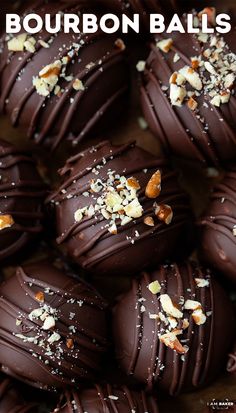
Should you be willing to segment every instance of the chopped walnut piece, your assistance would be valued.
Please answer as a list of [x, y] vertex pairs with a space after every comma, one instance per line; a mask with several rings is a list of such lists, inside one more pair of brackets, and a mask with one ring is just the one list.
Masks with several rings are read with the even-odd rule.
[[51, 344], [53, 344], [53, 343], [58, 341], [62, 338], [61, 337], [58, 333], [54, 332], [48, 339], [47, 341]]
[[170, 89], [170, 96], [171, 104], [174, 106], [182, 106], [182, 104], [187, 93], [185, 88], [172, 83], [171, 82]]
[[146, 197], [153, 199], [157, 198], [160, 194], [161, 190], [161, 174], [160, 170], [157, 170], [152, 176], [149, 181], [146, 187], [145, 193]]
[[127, 216], [131, 218], [138, 218], [142, 216], [143, 212], [143, 208], [141, 204], [139, 203], [138, 199], [134, 199], [133, 201], [126, 206], [125, 205], [124, 210]]
[[184, 330], [188, 328], [189, 326], [189, 321], [186, 319], [185, 318], [182, 322], [182, 329]]
[[200, 63], [198, 59], [199, 58], [191, 58], [191, 66], [194, 70], [198, 69]]
[[186, 82], [186, 80], [180, 73], [176, 72], [174, 72], [171, 76], [169, 82], [171, 84], [177, 84], [179, 86]]
[[180, 354], [185, 354], [186, 352], [186, 350], [182, 345], [176, 336], [173, 332], [169, 332], [165, 334], [164, 334], [159, 337], [160, 341], [168, 347]]
[[174, 72], [171, 76], [169, 80], [169, 83], [172, 84], [176, 84], [176, 82], [178, 74], [177, 72]]
[[198, 106], [198, 104], [196, 100], [192, 97], [190, 97], [187, 103], [187, 104], [190, 110], [191, 109], [192, 111], [196, 110], [196, 109]]
[[201, 308], [194, 310], [192, 314], [193, 319], [194, 321], [197, 325], [201, 325], [205, 323], [206, 321], [206, 317]]
[[66, 343], [67, 348], [72, 349], [74, 348], [74, 343], [72, 339], [68, 339], [67, 338]]
[[183, 317], [183, 313], [178, 309], [176, 305], [173, 304], [171, 297], [167, 294], [164, 294], [160, 295], [160, 300], [162, 307], [166, 314], [173, 317], [178, 319]]
[[204, 66], [207, 71], [211, 74], [215, 75], [217, 74], [214, 68], [211, 63], [207, 61], [208, 62], [204, 62]]
[[170, 329], [172, 329], [172, 330], [176, 328], [178, 324], [178, 321], [176, 320], [177, 319], [171, 316], [170, 316], [168, 317], [167, 318], [167, 319], [169, 323]]
[[50, 82], [50, 78], [55, 76], [58, 77], [60, 73], [61, 69], [61, 62], [58, 60], [57, 59], [54, 63], [47, 65], [39, 72], [39, 77], [45, 79], [49, 80]]
[[47, 97], [57, 84], [62, 65], [60, 61], [58, 60], [53, 63], [46, 66], [39, 72], [39, 76], [33, 77], [33, 85], [36, 89], [37, 93], [42, 96], [43, 96]]
[[127, 49], [126, 48], [125, 44], [123, 40], [119, 38], [119, 40], [118, 38], [115, 42], [115, 45], [118, 49], [123, 50]]
[[152, 282], [148, 285], [148, 288], [153, 295], [154, 293], [154, 295], [160, 292], [161, 288], [161, 286], [158, 280], [156, 280]]
[[165, 53], [168, 53], [170, 50], [173, 44], [173, 40], [170, 38], [166, 39], [160, 41], [156, 43], [156, 46]]
[[17, 52], [24, 51], [24, 44], [27, 38], [27, 33], [22, 33], [8, 41], [7, 46], [8, 44], [8, 50], [10, 51]]
[[83, 218], [85, 214], [86, 210], [87, 212], [87, 207], [83, 207], [85, 208], [77, 209], [79, 210], [75, 211], [74, 216], [74, 218], [76, 222], [80, 222]]
[[35, 295], [35, 299], [40, 302], [43, 303], [44, 301], [44, 293], [40, 291], [38, 291]]
[[42, 329], [47, 330], [51, 329], [51, 328], [55, 327], [55, 320], [53, 316], [47, 316], [45, 319], [44, 323], [43, 324]]
[[24, 43], [24, 47], [28, 52], [33, 53], [34, 53], [36, 49], [35, 48], [36, 41], [34, 37], [29, 37]]
[[201, 278], [195, 278], [195, 281], [197, 285], [197, 287], [201, 288], [208, 287], [209, 285], [209, 280]]
[[0, 215], [0, 230], [2, 230], [6, 228], [10, 228], [13, 224], [14, 226], [14, 220], [12, 216], [10, 215]]
[[74, 90], [78, 91], [82, 91], [86, 89], [85, 88], [82, 81], [79, 79], [75, 79], [72, 86]]
[[218, 107], [220, 107], [221, 103], [221, 97], [220, 95], [216, 95], [211, 99], [210, 103], [215, 106]]
[[172, 221], [173, 217], [173, 213], [172, 209], [169, 205], [163, 204], [160, 205], [154, 204], [155, 210], [155, 214], [159, 220], [165, 222], [165, 224], [169, 225]]
[[107, 230], [113, 235], [116, 235], [117, 233], [117, 227], [115, 223], [111, 224], [113, 225]]
[[132, 177], [131, 177], [127, 179], [127, 186], [136, 190], [139, 190], [140, 189], [140, 185], [136, 178]]
[[219, 99], [221, 99], [221, 103], [224, 104], [229, 102], [230, 98], [230, 96], [231, 96], [229, 92], [221, 92], [220, 94], [221, 98]]
[[232, 88], [235, 81], [235, 75], [232, 73], [230, 73], [226, 75], [224, 81], [224, 86], [226, 89], [230, 89]]
[[202, 90], [203, 86], [199, 73], [195, 71], [192, 67], [186, 66], [183, 67], [183, 68], [179, 70], [179, 73], [183, 75], [189, 84], [195, 89], [199, 91]]
[[154, 223], [154, 219], [152, 217], [148, 216], [149, 217], [145, 217], [144, 220], [145, 225], [153, 227], [155, 224]]
[[188, 299], [185, 303], [184, 306], [185, 309], [190, 310], [195, 310], [201, 308], [202, 308], [201, 304], [200, 302]]

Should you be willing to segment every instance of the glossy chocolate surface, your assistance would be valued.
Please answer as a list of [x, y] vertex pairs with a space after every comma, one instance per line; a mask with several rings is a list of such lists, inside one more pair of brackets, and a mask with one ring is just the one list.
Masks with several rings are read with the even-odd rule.
[[95, 290], [83, 281], [70, 277], [47, 262], [41, 262], [18, 268], [15, 275], [0, 286], [0, 356], [1, 370], [10, 375], [33, 386], [52, 391], [56, 387], [62, 387], [66, 385], [73, 386], [79, 381], [85, 381], [94, 377], [95, 372], [100, 369], [101, 358], [107, 347], [106, 332], [106, 320], [105, 303]]
[[228, 170], [222, 182], [215, 187], [211, 195], [209, 204], [206, 209], [204, 214], [200, 221], [200, 242], [199, 246], [200, 250], [200, 256], [202, 260], [212, 267], [216, 269], [236, 284], [236, 258], [235, 254], [236, 242], [235, 232], [236, 220], [236, 169], [232, 168], [231, 170]]
[[[8, 50], [8, 44], [3, 37], [3, 49], [1, 54], [0, 75], [0, 110], [8, 115], [13, 126], [22, 126], [26, 131], [29, 138], [40, 144], [47, 144], [55, 149], [63, 139], [68, 138], [75, 144], [88, 136], [95, 127], [107, 126], [109, 120], [120, 113], [123, 96], [127, 90], [129, 77], [126, 63], [124, 58], [125, 46], [118, 36], [107, 35], [98, 30], [95, 34], [66, 34], [61, 31], [55, 35], [48, 34], [44, 29], [40, 33], [33, 36], [33, 47], [24, 46], [24, 50], [19, 52]], [[41, 0], [25, 12], [33, 11], [43, 17], [48, 13], [53, 17], [59, 11], [67, 13], [91, 12], [90, 1], [82, 1], [79, 5], [77, 1], [66, 2], [52, 2], [48, 4]], [[44, 96], [45, 91], [40, 90], [33, 83], [35, 78], [54, 83], [54, 87], [50, 87], [50, 93]], [[59, 61], [59, 69], [46, 70], [43, 76], [39, 75], [44, 68]], [[57, 78], [49, 78], [49, 71], [51, 75], [56, 74]], [[92, 12], [96, 14], [98, 9], [93, 7]], [[79, 85], [75, 85], [78, 79]]]
[[[68, 255], [86, 270], [102, 274], [132, 274], [145, 267], [164, 260], [174, 255], [180, 255], [186, 252], [189, 247], [188, 243], [192, 225], [190, 208], [188, 199], [179, 187], [177, 175], [169, 167], [165, 160], [157, 158], [133, 144], [126, 144], [122, 146], [113, 146], [106, 141], [68, 160], [65, 166], [60, 172], [63, 182], [59, 189], [53, 193], [50, 199], [56, 219], [56, 224], [58, 236], [57, 241], [60, 245], [64, 246]], [[159, 170], [161, 177], [161, 184], [160, 194], [151, 198], [146, 195], [147, 186], [152, 176]], [[157, 217], [154, 210], [158, 205], [168, 205], [173, 216], [171, 222], [167, 223]], [[107, 200], [111, 191], [118, 198], [111, 210]], [[127, 186], [130, 178], [138, 186], [138, 190]], [[135, 203], [135, 211], [127, 212], [125, 206]], [[122, 204], [117, 207], [116, 202], [121, 202], [118, 194], [119, 190], [124, 199]], [[78, 220], [78, 212], [83, 213]], [[145, 223], [147, 217], [151, 222]], [[133, 214], [134, 218], [128, 219]]]
[[33, 160], [31, 157], [23, 153], [7, 142], [0, 140], [0, 261], [13, 255], [27, 245], [34, 236], [42, 232], [42, 222], [43, 218], [42, 207], [43, 200], [46, 194], [46, 187], [43, 183], [39, 175]]
[[54, 413], [71, 413], [75, 411], [82, 413], [86, 412], [91, 413], [99, 413], [103, 412], [110, 413], [116, 412], [117, 413], [128, 413], [132, 412], [141, 413], [158, 413], [157, 401], [150, 395], [145, 394], [143, 391], [137, 392], [131, 390], [125, 386], [119, 387], [107, 384], [106, 386], [96, 385], [91, 388], [83, 390], [74, 390], [71, 392], [67, 391], [62, 397], [57, 409], [54, 410]]
[[[142, 76], [141, 99], [142, 106], [145, 117], [152, 131], [161, 143], [166, 153], [172, 154], [176, 157], [200, 162], [204, 165], [218, 165], [236, 157], [236, 134], [235, 111], [236, 106], [235, 89], [235, 83], [228, 89], [224, 87], [224, 82], [219, 69], [215, 70], [218, 60], [232, 52], [230, 60], [236, 61], [235, 33], [235, 29], [232, 24], [232, 31], [223, 37], [224, 46], [217, 48], [222, 39], [220, 35], [213, 34], [203, 37], [197, 34], [179, 33], [164, 34], [159, 36], [150, 44], [151, 51], [146, 63], [146, 67]], [[186, 66], [193, 67], [192, 59], [201, 57], [202, 61], [212, 65], [207, 67], [211, 72], [210, 74], [207, 69], [203, 70], [204, 65], [194, 71], [200, 74], [203, 84], [208, 88], [208, 92], [195, 90], [187, 81], [187, 91], [192, 94], [193, 100], [185, 98], [180, 106], [173, 105], [170, 96], [170, 79], [173, 73], [177, 72]], [[167, 53], [155, 45], [160, 41], [169, 38], [174, 43]], [[221, 93], [230, 93], [229, 102], [220, 104], [217, 98], [221, 99]], [[211, 103], [215, 89], [217, 96], [215, 104]], [[225, 60], [221, 66], [227, 70], [224, 75], [228, 73]], [[223, 50], [223, 53], [218, 56], [216, 50]], [[211, 77], [211, 85], [206, 86]], [[186, 21], [184, 17], [183, 22], [186, 29]]]
[[[117, 359], [124, 371], [148, 386], [148, 388], [158, 387], [173, 395], [192, 390], [205, 385], [215, 378], [226, 365], [227, 355], [235, 333], [235, 322], [233, 309], [227, 296], [224, 291], [214, 279], [210, 272], [199, 268], [190, 263], [162, 266], [152, 273], [144, 273], [141, 279], [133, 281], [132, 289], [120, 299], [114, 310], [113, 319], [114, 338], [116, 347]], [[178, 318], [170, 318], [171, 312], [167, 312], [161, 301], [162, 295], [167, 295], [172, 300], [172, 304], [182, 312], [182, 316]], [[194, 305], [187, 300], [196, 301], [198, 307], [204, 314], [202, 320], [195, 318], [195, 313], [185, 307]], [[149, 288], [151, 282], [159, 281], [162, 290], [157, 294], [153, 294]], [[168, 337], [172, 340], [169, 344], [165, 341]], [[169, 335], [169, 333], [177, 331], [176, 335]], [[198, 286], [203, 282], [203, 287]]]

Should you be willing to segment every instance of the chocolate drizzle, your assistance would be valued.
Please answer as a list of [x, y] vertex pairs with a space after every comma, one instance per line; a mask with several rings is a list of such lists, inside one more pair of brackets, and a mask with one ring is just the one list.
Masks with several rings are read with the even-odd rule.
[[42, 230], [42, 222], [43, 216], [41, 203], [46, 193], [46, 188], [39, 176], [33, 161], [30, 157], [23, 154], [11, 145], [1, 140], [0, 143], [0, 216], [10, 215], [14, 220], [14, 224], [9, 227], [0, 230], [0, 260], [1, 260], [19, 251], [35, 234], [39, 234]]
[[236, 215], [235, 211], [236, 205], [236, 197], [235, 193], [236, 183], [236, 172], [234, 168], [232, 170], [228, 170], [222, 182], [215, 187], [211, 195], [209, 204], [204, 214], [199, 223], [201, 236], [200, 251], [201, 258], [207, 263], [221, 272], [228, 277], [234, 282], [236, 282], [236, 261], [235, 257], [236, 239]]
[[[131, 374], [135, 378], [146, 384], [149, 389], [158, 386], [173, 395], [205, 385], [215, 377], [223, 366], [234, 334], [234, 320], [233, 311], [229, 301], [224, 292], [211, 276], [210, 271], [205, 271], [189, 262], [179, 265], [160, 266], [158, 270], [151, 273], [144, 273], [141, 279], [133, 281], [132, 290], [121, 298], [115, 307], [113, 317], [113, 328], [118, 362], [127, 374]], [[168, 294], [175, 304], [189, 300], [200, 302], [207, 317], [205, 323], [197, 325], [185, 309], [183, 317], [189, 319], [189, 325], [178, 337], [181, 343], [186, 344], [188, 348], [187, 352], [183, 355], [165, 345], [158, 337], [166, 330], [165, 320], [153, 319], [149, 315], [158, 314], [162, 309], [158, 295], [152, 294], [147, 287], [151, 282], [158, 280], [161, 286], [161, 294]], [[205, 279], [209, 280], [209, 286], [202, 288], [198, 287], [194, 278]]]
[[38, 410], [38, 406], [35, 404], [30, 403], [28, 404], [24, 403], [19, 391], [17, 390], [17, 386], [14, 382], [9, 379], [3, 379], [5, 380], [1, 380], [0, 387], [0, 411], [3, 413], [34, 413]]
[[[172, 74], [186, 65], [191, 66], [191, 57], [202, 55], [210, 46], [210, 39], [205, 43], [200, 42], [198, 35], [173, 33], [170, 35], [157, 35], [156, 42], [172, 37], [173, 45], [168, 53], [164, 53], [158, 48], [154, 42], [151, 45], [151, 51], [146, 63], [146, 67], [142, 77], [141, 100], [144, 113], [151, 129], [161, 142], [166, 152], [182, 158], [199, 161], [211, 165], [217, 165], [235, 157], [236, 153], [235, 117], [234, 116], [236, 104], [235, 96], [232, 94], [229, 102], [218, 107], [211, 104], [207, 94], [202, 94], [198, 97], [194, 97], [198, 104], [197, 111], [192, 110], [186, 104], [181, 107], [171, 105], [169, 98], [169, 80]], [[234, 36], [234, 29], [230, 33], [225, 35], [224, 39], [233, 53], [235, 50], [235, 46], [233, 42]], [[185, 17], [182, 24], [186, 27]], [[178, 60], [174, 59], [177, 54]]]
[[1, 286], [0, 312], [1, 316], [0, 329], [0, 346], [1, 350], [0, 359], [3, 371], [31, 385], [48, 390], [67, 385], [72, 385], [82, 379], [92, 379], [94, 370], [99, 370], [101, 357], [107, 347], [106, 334], [105, 311], [106, 304], [91, 286], [86, 284], [81, 280], [76, 280], [67, 276], [46, 262], [40, 263], [17, 269], [16, 275]]
[[92, 413], [106, 412], [107, 413], [128, 413], [132, 412], [141, 413], [147, 412], [152, 413], [158, 413], [157, 403], [153, 397], [144, 393], [142, 390], [140, 393], [131, 390], [125, 386], [119, 387], [107, 384], [106, 386], [94, 385], [94, 387], [89, 389], [81, 390], [66, 391], [64, 395], [63, 394], [57, 408], [54, 412], [63, 413], [72, 413], [76, 410], [79, 413], [87, 412]]
[[[132, 144], [115, 147], [108, 142], [104, 142], [93, 148], [89, 149], [68, 160], [65, 166], [60, 172], [64, 182], [60, 187], [49, 199], [54, 207], [57, 219], [58, 243], [65, 245], [69, 255], [87, 270], [103, 273], [132, 273], [147, 263], [164, 259], [173, 253], [173, 248], [182, 231], [187, 229], [191, 223], [191, 215], [187, 197], [178, 189], [176, 174], [169, 169], [164, 160], [158, 159]], [[139, 200], [143, 208], [143, 215], [125, 225], [117, 224], [117, 235], [112, 235], [107, 228], [107, 221], [102, 214], [96, 214], [91, 217], [86, 217], [79, 222], [75, 221], [74, 214], [76, 210], [90, 204], [95, 204], [100, 194], [89, 195], [91, 180], [100, 179], [105, 182], [110, 171], [114, 171], [114, 175], [124, 175], [127, 179], [133, 176], [140, 183]], [[144, 218], [150, 216], [155, 217], [153, 209], [153, 199], [148, 199], [145, 195], [145, 188], [152, 175], [158, 168], [162, 172], [162, 191], [156, 202], [170, 205], [173, 211], [173, 221], [168, 225], [156, 219], [153, 227], [144, 224]]]
[[[37, 41], [34, 53], [27, 52], [13, 53], [8, 51], [7, 45], [4, 41], [0, 69], [0, 109], [10, 116], [13, 126], [21, 125], [27, 128], [27, 133], [29, 138], [40, 144], [46, 143], [55, 149], [63, 139], [69, 136], [73, 140], [73, 144], [77, 144], [89, 134], [97, 123], [104, 119], [107, 123], [108, 113], [112, 111], [117, 112], [122, 98], [128, 87], [127, 67], [124, 61], [124, 49], [116, 43], [117, 37], [107, 36], [100, 31], [90, 35], [65, 34], [61, 32], [56, 35], [49, 35], [44, 31], [33, 38]], [[42, 68], [67, 55], [73, 50], [75, 43], [79, 48], [78, 55], [71, 59], [66, 68], [66, 76], [73, 76], [69, 81], [61, 77], [58, 84], [62, 92], [56, 96], [53, 92], [47, 97], [40, 96], [32, 83], [33, 77], [37, 76]], [[49, 12], [53, 18], [58, 11], [76, 13], [89, 10], [90, 0], [79, 5], [75, 2], [68, 3], [46, 4], [42, 1], [35, 5], [34, 11], [42, 16]], [[85, 90], [76, 91], [73, 87], [73, 81], [78, 78], [83, 82]], [[42, 40], [47, 43], [49, 47], [45, 49], [37, 40]], [[96, 89], [96, 97], [93, 96]]]

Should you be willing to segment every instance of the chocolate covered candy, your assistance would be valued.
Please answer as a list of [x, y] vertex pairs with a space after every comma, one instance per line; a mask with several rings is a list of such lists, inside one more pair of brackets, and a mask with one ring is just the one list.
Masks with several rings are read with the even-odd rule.
[[[236, 153], [235, 92], [235, 71], [236, 67], [235, 28], [223, 36], [218, 33], [206, 34], [201, 32], [200, 22], [203, 15], [194, 13], [194, 21], [200, 32], [195, 34], [185, 33], [177, 33], [158, 35], [151, 45], [151, 52], [147, 60], [145, 69], [142, 75], [141, 100], [144, 114], [152, 131], [160, 141], [165, 151], [177, 157], [197, 161], [203, 164], [216, 165], [234, 158]], [[215, 20], [215, 10], [211, 7], [202, 11], [208, 14], [208, 26], [214, 26]], [[186, 31], [186, 15], [182, 21]]]
[[209, 265], [219, 271], [236, 284], [236, 259], [235, 255], [236, 243], [236, 214], [235, 210], [236, 204], [236, 196], [235, 192], [236, 188], [236, 170], [233, 166], [232, 169], [227, 171], [225, 176], [222, 182], [216, 185], [211, 195], [209, 204], [206, 209], [203, 216], [200, 221], [200, 244], [199, 246], [201, 259]]
[[0, 362], [2, 371], [30, 385], [47, 390], [52, 390], [57, 387], [72, 386], [81, 381], [85, 381], [92, 378], [100, 368], [101, 358], [107, 347], [106, 332], [106, 314], [105, 310], [106, 304], [96, 291], [82, 280], [70, 277], [47, 262], [40, 262], [17, 268], [15, 275], [3, 283], [0, 288]]
[[[1, 50], [0, 81], [0, 110], [9, 116], [13, 126], [21, 126], [27, 131], [27, 135], [37, 143], [48, 145], [52, 148], [56, 148], [63, 139], [68, 137], [75, 144], [85, 138], [98, 125], [108, 126], [109, 120], [120, 113], [121, 103], [128, 86], [128, 72], [124, 57], [125, 45], [119, 37], [102, 33], [100, 30], [93, 34], [74, 33], [66, 34], [62, 31], [55, 34], [49, 34], [43, 29], [39, 34], [27, 35], [27, 33], [3, 38]], [[58, 13], [89, 13], [91, 2], [88, 0], [79, 2], [75, 1], [67, 2], [42, 2], [34, 5], [30, 9], [30, 13], [34, 12], [44, 18], [47, 13], [51, 15], [52, 25], [56, 24], [53, 17]], [[93, 7], [93, 14], [99, 13], [98, 9]]]
[[117, 387], [117, 386], [107, 384], [106, 386], [96, 385], [93, 387], [86, 389], [67, 391], [62, 396], [59, 405], [54, 411], [54, 413], [69, 413], [73, 411], [95, 413], [105, 412], [108, 413], [128, 413], [132, 412], [139, 413], [158, 413], [157, 401], [150, 395], [145, 394], [144, 391], [136, 392], [124, 386]]
[[157, 158], [131, 143], [120, 146], [113, 146], [106, 141], [69, 159], [60, 173], [63, 183], [52, 195], [49, 200], [52, 205], [55, 216], [58, 236], [57, 242], [64, 247], [69, 256], [86, 270], [101, 274], [121, 275], [132, 274], [144, 267], [162, 261], [171, 256], [186, 253], [186, 245], [189, 239], [189, 231], [192, 227], [191, 220], [191, 214], [188, 199], [179, 187], [176, 174], [171, 170], [165, 160]]
[[42, 222], [43, 218], [42, 205], [46, 192], [46, 188], [39, 175], [33, 160], [31, 157], [23, 153], [7, 142], [0, 140], [0, 262], [24, 248], [34, 236], [42, 232]]
[[133, 281], [132, 289], [120, 299], [114, 310], [113, 319], [114, 338], [118, 362], [127, 374], [131, 375], [150, 388], [158, 386], [172, 395], [191, 390], [205, 385], [215, 378], [226, 364], [227, 353], [230, 348], [235, 332], [235, 322], [233, 309], [229, 299], [223, 290], [214, 279], [210, 272], [188, 262], [183, 264], [176, 264], [160, 267], [155, 271], [143, 274], [141, 279]]

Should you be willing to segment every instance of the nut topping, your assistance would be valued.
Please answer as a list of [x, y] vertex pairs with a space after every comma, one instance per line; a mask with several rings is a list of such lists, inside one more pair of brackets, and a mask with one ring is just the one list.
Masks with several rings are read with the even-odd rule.
[[161, 189], [161, 174], [160, 170], [157, 170], [152, 176], [149, 181], [146, 187], [145, 194], [148, 198], [154, 199], [158, 197], [160, 195]]
[[68, 339], [67, 338], [66, 343], [67, 348], [72, 349], [74, 348], [74, 343], [72, 339]]
[[155, 208], [155, 214], [159, 220], [165, 222], [165, 224], [169, 225], [172, 221], [173, 217], [173, 213], [172, 208], [168, 205], [163, 204], [161, 205], [157, 205], [156, 203]]
[[4, 230], [3, 229], [11, 227], [13, 224], [14, 226], [14, 220], [12, 216], [10, 215], [0, 215], [0, 230]]
[[43, 303], [44, 301], [44, 293], [40, 291], [36, 293], [35, 296], [36, 300], [39, 302]]
[[75, 79], [72, 86], [74, 90], [79, 91], [84, 91], [85, 89], [85, 88], [82, 81], [79, 79]]
[[148, 288], [153, 295], [154, 293], [154, 295], [160, 292], [161, 288], [161, 286], [158, 280], [151, 282], [148, 286]]
[[209, 280], [201, 278], [195, 278], [195, 281], [197, 285], [197, 287], [201, 288], [208, 287], [209, 285]]
[[187, 310], [194, 310], [198, 309], [202, 307], [200, 302], [192, 300], [190, 300], [190, 299], [186, 301], [184, 305], [184, 308]]
[[165, 53], [168, 53], [170, 50], [173, 44], [173, 40], [170, 38], [166, 39], [160, 41], [156, 43], [156, 46]]
[[152, 226], [153, 228], [154, 224], [155, 226], [153, 218], [149, 216], [147, 217], [145, 217], [144, 220], [145, 225], [150, 226]]
[[115, 46], [119, 49], [122, 50], [122, 51], [126, 49], [126, 46], [123, 40], [119, 38], [119, 40], [118, 38], [115, 42]]
[[136, 178], [132, 177], [131, 177], [127, 179], [127, 186], [136, 190], [139, 190], [140, 189], [140, 185]]
[[169, 295], [165, 294], [161, 294], [163, 295], [160, 295], [160, 300], [162, 307], [166, 314], [173, 317], [178, 319], [183, 317], [183, 313], [174, 305]]
[[193, 111], [196, 110], [196, 109], [198, 105], [197, 101], [192, 97], [191, 96], [187, 103], [188, 107]]
[[164, 334], [159, 337], [160, 341], [168, 347], [180, 354], [185, 354], [186, 352], [186, 350], [182, 345], [176, 336], [173, 332], [169, 332], [165, 334]]
[[205, 323], [206, 321], [206, 316], [203, 312], [202, 309], [197, 309], [193, 311], [192, 316], [194, 321], [197, 325], [201, 325]]

